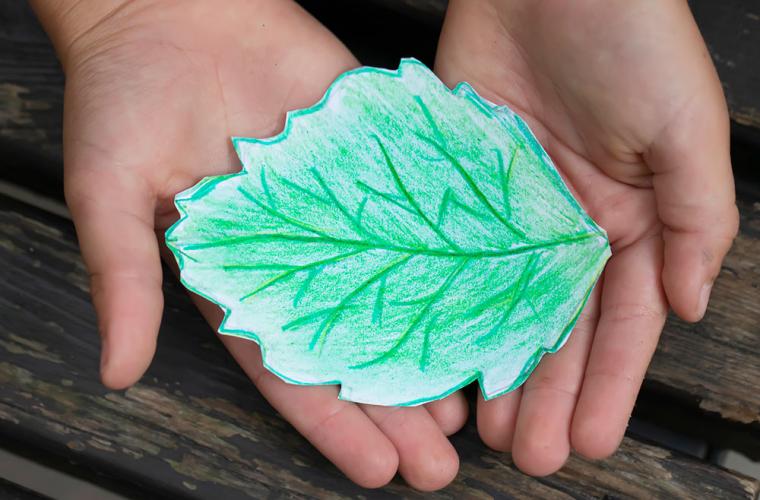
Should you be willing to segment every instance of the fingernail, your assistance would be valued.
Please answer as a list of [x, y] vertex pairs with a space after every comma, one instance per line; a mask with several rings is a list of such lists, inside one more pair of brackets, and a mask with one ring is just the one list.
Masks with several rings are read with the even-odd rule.
[[706, 311], [710, 296], [713, 285], [712, 281], [711, 283], [704, 284], [701, 290], [698, 309], [699, 318], [703, 317]]

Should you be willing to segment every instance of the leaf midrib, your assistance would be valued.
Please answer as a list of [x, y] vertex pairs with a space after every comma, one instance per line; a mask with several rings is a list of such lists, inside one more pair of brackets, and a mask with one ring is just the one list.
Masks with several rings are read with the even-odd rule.
[[239, 236], [207, 242], [186, 244], [181, 247], [182, 251], [187, 251], [230, 246], [258, 241], [288, 241], [306, 243], [321, 243], [336, 245], [352, 246], [358, 248], [373, 249], [433, 257], [450, 258], [454, 257], [473, 258], [498, 258], [523, 254], [558, 246], [576, 244], [594, 238], [601, 237], [597, 231], [588, 231], [554, 239], [518, 245], [506, 249], [489, 251], [485, 250], [474, 251], [460, 250], [451, 250], [439, 248], [432, 248], [410, 247], [359, 240], [339, 238], [328, 236], [313, 236], [277, 233], [262, 233]]

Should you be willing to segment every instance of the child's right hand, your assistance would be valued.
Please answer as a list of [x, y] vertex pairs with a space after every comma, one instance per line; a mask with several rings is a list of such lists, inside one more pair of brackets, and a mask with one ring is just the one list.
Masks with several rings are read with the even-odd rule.
[[737, 232], [738, 220], [729, 150], [729, 120], [720, 82], [686, 1], [587, 0], [530, 2], [522, 0], [450, 0], [437, 54], [436, 71], [449, 86], [465, 80], [488, 99], [517, 111], [527, 121], [586, 210], [608, 234], [613, 254], [568, 343], [560, 352], [544, 358], [522, 388], [490, 401], [478, 400], [478, 431], [492, 448], [511, 452], [515, 465], [528, 474], [549, 475], [562, 467], [572, 450], [594, 460], [612, 455], [621, 442], [670, 306], [685, 321], [698, 321], [705, 312], [712, 284]]
[[[33, 4], [57, 48], [67, 75], [64, 124], [65, 190], [88, 270], [103, 343], [101, 370], [103, 382], [111, 388], [124, 388], [138, 381], [153, 357], [162, 311], [161, 235], [179, 217], [173, 206], [173, 197], [205, 176], [237, 171], [240, 167], [230, 143], [230, 135], [264, 137], [279, 133], [287, 110], [313, 105], [337, 75], [358, 64], [346, 47], [291, 0], [164, 2], [138, 1], [66, 1], [54, 3], [39, 0]], [[413, 487], [432, 490], [446, 485], [457, 474], [458, 458], [446, 435], [459, 429], [466, 418], [466, 404], [460, 393], [424, 408], [386, 408], [357, 405], [338, 400], [336, 387], [305, 387], [286, 384], [263, 368], [257, 344], [224, 336], [225, 345], [270, 403], [346, 475], [363, 486], [379, 486], [391, 480], [397, 470]], [[214, 328], [220, 323], [221, 311], [196, 296], [195, 303]]]

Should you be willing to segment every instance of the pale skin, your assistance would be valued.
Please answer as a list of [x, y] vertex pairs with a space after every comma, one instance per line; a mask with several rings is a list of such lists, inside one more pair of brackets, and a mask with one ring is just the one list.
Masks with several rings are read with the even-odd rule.
[[[517, 466], [528, 474], [545, 475], [560, 469], [571, 449], [591, 458], [603, 458], [617, 449], [669, 306], [684, 319], [694, 322], [703, 316], [711, 284], [736, 232], [737, 219], [728, 149], [728, 120], [719, 82], [685, 1], [563, 1], [451, 0], [434, 69], [449, 86], [466, 79], [488, 99], [509, 105], [527, 120], [586, 209], [609, 234], [614, 254], [570, 341], [558, 354], [546, 357], [522, 389], [477, 406], [478, 432], [489, 447], [512, 452]], [[64, 124], [65, 189], [88, 270], [103, 343], [101, 378], [109, 388], [126, 388], [137, 381], [151, 362], [162, 311], [161, 256], [171, 265], [160, 236], [177, 217], [171, 198], [204, 176], [239, 170], [229, 136], [267, 137], [280, 131], [286, 110], [306, 107], [316, 102], [337, 75], [360, 64], [334, 36], [290, 0], [174, 1], [132, 0], [43, 2], [32, 2], [54, 43], [67, 73]], [[264, 369], [256, 343], [221, 336], [223, 342], [260, 391], [287, 420], [352, 480], [365, 487], [381, 487], [398, 472], [412, 487], [431, 491], [447, 485], [458, 472], [458, 456], [446, 437], [464, 425], [468, 409], [461, 392], [420, 408], [385, 408], [338, 401], [336, 388], [287, 385]], [[218, 325], [222, 313], [208, 302], [193, 298], [213, 328]]]

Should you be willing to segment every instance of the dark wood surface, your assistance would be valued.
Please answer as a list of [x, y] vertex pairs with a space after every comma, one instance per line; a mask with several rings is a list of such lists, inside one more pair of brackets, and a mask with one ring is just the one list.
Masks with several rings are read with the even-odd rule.
[[[155, 362], [141, 382], [125, 392], [106, 391], [97, 378], [98, 344], [94, 314], [88, 298], [87, 279], [69, 222], [0, 196], [0, 441], [22, 452], [78, 464], [79, 470], [91, 470], [145, 490], [191, 498], [328, 497], [362, 495], [366, 497], [421, 497], [397, 480], [384, 490], [365, 491], [351, 484], [268, 406], [224, 350], [174, 279], [166, 279], [166, 311]], [[562, 471], [548, 478], [532, 479], [516, 471], [508, 456], [485, 449], [471, 424], [452, 439], [462, 459], [461, 471], [455, 483], [433, 497], [442, 498], [505, 497], [544, 498], [597, 498], [605, 495], [657, 498], [693, 498], [711, 496], [754, 499], [760, 490], [759, 482], [628, 437], [615, 457], [595, 464], [574, 456]]]
[[[126, 392], [107, 392], [97, 381], [98, 342], [83, 269], [69, 222], [0, 197], [0, 445], [50, 461], [55, 466], [93, 475], [132, 496], [149, 491], [191, 498], [265, 496], [416, 496], [398, 481], [382, 492], [364, 492], [347, 481], [271, 410], [226, 354], [172, 277], [166, 280], [167, 307], [156, 362], [140, 384]], [[670, 420], [671, 427], [707, 439], [711, 445], [724, 443], [760, 459], [760, 191], [756, 166], [760, 159], [760, 10], [758, 1], [690, 0], [691, 7], [704, 34], [726, 91], [736, 136], [745, 144], [740, 162], [755, 169], [754, 182], [739, 182], [742, 231], [724, 266], [705, 320], [696, 326], [670, 319], [650, 370], [636, 411], [647, 418]], [[603, 496], [755, 498], [760, 488], [759, 483], [628, 437], [614, 458], [596, 465], [574, 457], [559, 474], [539, 480], [521, 475], [505, 456], [483, 448], [471, 425], [453, 439], [463, 461], [458, 481], [438, 496], [593, 497]], [[61, 116], [63, 77], [48, 42], [24, 2], [0, 0], [0, 178], [61, 198]], [[398, 57], [412, 55], [431, 63], [445, 0], [373, 0], [375, 8], [345, 1], [302, 0], [316, 14], [368, 63], [391, 66]], [[401, 29], [391, 43], [385, 40], [386, 7], [393, 8]], [[357, 23], [347, 27], [338, 13], [349, 7]]]
[[760, 130], [760, 2], [756, 0], [690, 0], [689, 3], [707, 44], [721, 79], [733, 120], [739, 124]]
[[26, 1], [0, 0], [0, 149], [3, 153], [2, 173], [4, 178], [22, 182], [35, 179], [36, 188], [45, 194], [54, 195], [60, 193], [62, 188], [61, 153], [63, 86], [64, 78], [50, 43], [31, 12]]

